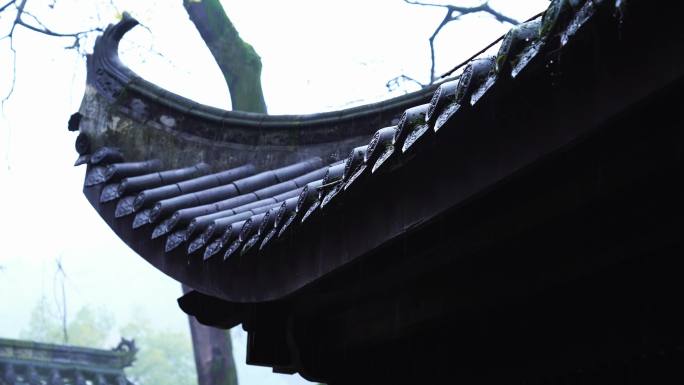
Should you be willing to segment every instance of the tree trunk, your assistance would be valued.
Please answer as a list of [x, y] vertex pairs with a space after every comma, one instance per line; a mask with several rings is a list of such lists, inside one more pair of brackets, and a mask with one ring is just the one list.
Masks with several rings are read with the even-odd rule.
[[[193, 317], [189, 316], [189, 321], [199, 385], [238, 385], [236, 369], [232, 351], [232, 343], [230, 333], [231, 332], [202, 325]], [[186, 293], [191, 289], [183, 285], [183, 292]]]
[[[183, 0], [183, 6], [218, 65], [224, 77], [230, 93], [233, 110], [263, 113], [267, 112], [261, 84], [261, 59], [252, 46], [242, 40], [238, 32], [226, 14], [219, 0]], [[198, 323], [194, 317], [189, 317], [199, 385], [237, 385], [237, 375], [232, 352], [232, 344], [230, 332], [204, 326]], [[184, 293], [189, 289], [184, 287]]]
[[243, 41], [218, 0], [183, 0], [184, 8], [212, 54], [222, 73], [228, 86], [232, 102], [233, 110], [266, 113], [266, 106], [261, 85], [261, 59], [252, 46]]

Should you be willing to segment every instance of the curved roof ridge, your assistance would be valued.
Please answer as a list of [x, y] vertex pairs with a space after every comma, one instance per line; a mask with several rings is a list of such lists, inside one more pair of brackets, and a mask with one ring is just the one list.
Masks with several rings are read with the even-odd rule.
[[440, 83], [436, 83], [417, 91], [389, 99], [334, 111], [307, 114], [287, 115], [273, 115], [249, 112], [226, 110], [202, 104], [162, 88], [138, 75], [122, 62], [118, 53], [119, 42], [127, 32], [140, 23], [125, 11], [121, 20], [115, 24], [110, 24], [96, 41], [91, 58], [100, 76], [107, 74], [108, 80], [118, 82], [113, 91], [103, 84], [96, 84], [97, 87], [112, 99], [117, 99], [121, 93], [116, 91], [124, 88], [129, 89], [152, 99], [169, 108], [174, 109], [186, 114], [239, 128], [255, 127], [264, 128], [307, 128], [311, 126], [328, 125], [373, 116], [385, 110], [403, 109], [419, 104], [430, 98]]

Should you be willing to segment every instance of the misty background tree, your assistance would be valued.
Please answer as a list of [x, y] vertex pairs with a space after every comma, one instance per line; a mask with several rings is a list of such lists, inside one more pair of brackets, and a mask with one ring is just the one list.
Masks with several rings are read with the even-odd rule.
[[136, 317], [117, 329], [116, 317], [113, 312], [103, 305], [87, 305], [80, 308], [64, 326], [61, 322], [62, 304], [56, 304], [47, 297], [41, 297], [32, 310], [29, 321], [20, 334], [20, 338], [35, 341], [59, 344], [66, 344], [104, 349], [111, 349], [113, 344], [121, 338], [134, 339], [139, 349], [133, 366], [126, 369], [127, 377], [137, 385], [158, 385], [162, 384], [191, 385], [196, 384], [193, 372], [192, 352], [186, 342], [185, 335], [154, 326], [149, 320], [144, 309], [135, 309]]

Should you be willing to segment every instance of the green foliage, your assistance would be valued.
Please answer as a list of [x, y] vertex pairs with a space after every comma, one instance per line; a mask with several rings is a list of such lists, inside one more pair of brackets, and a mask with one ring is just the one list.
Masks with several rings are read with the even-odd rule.
[[102, 306], [83, 306], [76, 314], [73, 320], [68, 324], [69, 342], [70, 344], [86, 346], [100, 347], [104, 348], [112, 332], [115, 325], [115, 319], [113, 313]]
[[159, 330], [153, 326], [149, 320], [139, 310], [135, 319], [121, 329], [121, 334], [129, 338], [134, 338], [139, 349], [136, 360], [133, 366], [127, 369], [127, 375], [136, 385], [154, 385], [163, 384], [186, 385], [197, 385], [197, 380], [191, 342], [189, 334], [176, 332]]
[[20, 333], [20, 338], [39, 342], [58, 343], [64, 343], [62, 331], [56, 318], [50, 311], [47, 301], [45, 297], [41, 297], [32, 310], [29, 322], [26, 329], [22, 330]]
[[[162, 384], [185, 385], [197, 385], [197, 380], [191, 342], [189, 334], [164, 330], [154, 327], [141, 310], [137, 310], [135, 318], [119, 330], [121, 335], [128, 339], [133, 338], [139, 350], [133, 366], [126, 369], [128, 378], [137, 385], [157, 385]], [[79, 309], [67, 324], [68, 344], [105, 349], [112, 348], [120, 338], [115, 331], [115, 317], [106, 307], [88, 305]], [[64, 344], [63, 331], [59, 315], [50, 305], [46, 298], [41, 298], [33, 309], [27, 328], [20, 333], [20, 338], [41, 342]]]
[[63, 328], [60, 318], [50, 306], [46, 298], [42, 297], [32, 311], [28, 327], [20, 333], [20, 338], [41, 342], [73, 345], [100, 348], [104, 348], [110, 337], [115, 324], [114, 315], [102, 306], [85, 306], [78, 310], [72, 319], [67, 323], [66, 328], [68, 340], [65, 342]]

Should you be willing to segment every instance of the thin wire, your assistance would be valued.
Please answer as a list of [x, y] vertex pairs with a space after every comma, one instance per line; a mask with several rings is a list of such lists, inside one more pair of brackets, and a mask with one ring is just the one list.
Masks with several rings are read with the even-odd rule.
[[[470, 63], [471, 61], [479, 56], [491, 48], [495, 45], [503, 40], [506, 35], [505, 33], [488, 45], [470, 57], [450, 70], [439, 76], [439, 80], [449, 76], [454, 72]], [[536, 19], [540, 17], [544, 14], [544, 10], [525, 21], [525, 23]]]
[[58, 293], [54, 292], [56, 302], [61, 314], [63, 338], [65, 344], [69, 343], [68, 342], [67, 319], [67, 312], [66, 291], [65, 289], [66, 273], [63, 268], [61, 259], [61, 255], [60, 257], [56, 259], [56, 263], [57, 267], [55, 273], [55, 277], [53, 283], [53, 290], [57, 280], [57, 277], [61, 275], [61, 285], [62, 303], [61, 309], [59, 309], [59, 302], [56, 298], [57, 294]]

